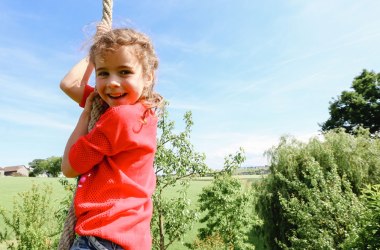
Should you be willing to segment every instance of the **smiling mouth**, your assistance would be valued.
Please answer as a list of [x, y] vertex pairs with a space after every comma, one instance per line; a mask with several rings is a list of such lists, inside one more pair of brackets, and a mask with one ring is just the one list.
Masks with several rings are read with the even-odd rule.
[[117, 94], [107, 94], [110, 98], [114, 99], [118, 99], [123, 97], [127, 95], [126, 93], [121, 93]]

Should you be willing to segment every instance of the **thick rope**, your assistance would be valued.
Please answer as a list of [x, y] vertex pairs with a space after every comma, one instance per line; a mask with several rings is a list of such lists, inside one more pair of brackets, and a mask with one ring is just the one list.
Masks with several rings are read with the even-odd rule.
[[[76, 218], [74, 208], [74, 200], [73, 200], [69, 209], [68, 214], [65, 221], [58, 248], [58, 250], [69, 250], [74, 242], [75, 236], [75, 230], [74, 230], [76, 223]], [[99, 96], [96, 96], [93, 101], [90, 120], [88, 127], [88, 131], [91, 131], [100, 117], [105, 111], [108, 107], [101, 99]], [[113, 4], [112, 0], [103, 0], [103, 5], [102, 30], [98, 29], [98, 33], [99, 32], [103, 33], [112, 28], [112, 8]], [[75, 192], [73, 196], [75, 198]]]
[[101, 115], [105, 112], [108, 107], [108, 105], [103, 102], [99, 95], [98, 95], [94, 97], [91, 112], [91, 118], [89, 122], [88, 129], [88, 131], [91, 131], [95, 125], [95, 124], [99, 119]]
[[112, 15], [113, 1], [111, 0], [103, 0], [103, 11], [102, 22], [106, 24], [111, 28], [112, 26]]
[[76, 222], [76, 220], [74, 208], [74, 202], [72, 202], [69, 209], [64, 225], [60, 240], [58, 247], [58, 250], [69, 250], [71, 247], [75, 238], [75, 233], [74, 229]]

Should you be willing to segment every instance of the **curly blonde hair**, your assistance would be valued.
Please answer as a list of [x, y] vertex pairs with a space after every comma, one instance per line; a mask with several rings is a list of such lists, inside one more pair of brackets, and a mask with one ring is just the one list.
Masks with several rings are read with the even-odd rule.
[[154, 91], [154, 86], [156, 81], [155, 76], [155, 72], [158, 67], [158, 57], [157, 57], [152, 43], [148, 36], [133, 29], [125, 28], [127, 29], [114, 29], [97, 35], [94, 42], [89, 51], [89, 59], [95, 66], [95, 57], [104, 57], [106, 53], [115, 51], [122, 46], [132, 46], [135, 50], [135, 54], [142, 66], [143, 74], [148, 75], [152, 75], [153, 77], [151, 84], [145, 87], [139, 100], [148, 108], [161, 108], [163, 104], [163, 99], [161, 95]]

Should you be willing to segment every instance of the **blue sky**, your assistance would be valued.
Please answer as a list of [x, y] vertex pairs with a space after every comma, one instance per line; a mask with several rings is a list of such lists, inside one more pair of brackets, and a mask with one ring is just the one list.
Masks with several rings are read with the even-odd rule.
[[[237, 151], [239, 147], [244, 147], [247, 158], [245, 166], [264, 165], [268, 162], [263, 155], [264, 151], [277, 144], [281, 135], [291, 135], [304, 141], [320, 132], [318, 124], [328, 119], [328, 106], [333, 97], [350, 88], [352, 80], [364, 69], [380, 72], [380, 14], [380, 1], [374, 0], [309, 0], [268, 1], [248, 0], [170, 0], [164, 1], [142, 0], [114, 0], [113, 22], [116, 27], [133, 27], [149, 35], [153, 41], [160, 59], [157, 89], [170, 103], [170, 118], [176, 121], [178, 131], [183, 129], [182, 116], [188, 109], [193, 112], [194, 125], [191, 139], [197, 151], [205, 153], [210, 167], [220, 168], [226, 155]], [[86, 54], [90, 37], [102, 15], [102, 2], [91, 0], [48, 1], [2, 0], [0, 4], [0, 142], [0, 166], [27, 164], [34, 159], [62, 155], [67, 140], [80, 114], [80, 108], [60, 91], [59, 82], [72, 65]]]

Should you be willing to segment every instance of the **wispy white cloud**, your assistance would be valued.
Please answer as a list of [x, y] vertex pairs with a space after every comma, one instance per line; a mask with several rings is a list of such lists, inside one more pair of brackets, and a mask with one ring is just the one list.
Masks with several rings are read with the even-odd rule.
[[15, 125], [16, 124], [26, 126], [32, 126], [44, 128], [50, 128], [69, 131], [73, 129], [73, 124], [68, 123], [63, 120], [58, 114], [54, 114], [46, 112], [40, 111], [39, 112], [27, 110], [27, 108], [21, 109], [10, 107], [6, 107], [2, 106], [3, 110], [0, 114], [0, 120], [5, 121], [3, 122], [8, 122]]
[[199, 104], [189, 103], [185, 103], [175, 100], [170, 100], [170, 101], [169, 109], [176, 110], [180, 110], [189, 111], [187, 110], [195, 111], [212, 112], [213, 110], [214, 109], [210, 106]]
[[18, 10], [16, 11], [11, 8], [8, 7], [7, 4], [0, 3], [0, 9], [2, 10], [0, 16], [0, 22], [2, 23], [2, 27], [13, 27], [15, 23], [23, 22], [27, 20], [41, 20], [42, 18], [41, 16], [33, 12], [29, 11], [26, 9], [22, 11]]
[[[380, 21], [378, 13], [380, 2], [374, 1], [319, 0], [315, 1], [291, 0], [276, 4], [263, 1], [208, 1], [201, 3], [192, 0], [140, 1], [133, 4], [127, 1], [115, 0], [118, 6], [115, 10], [116, 25], [121, 16], [128, 26], [141, 27], [151, 35], [161, 60], [157, 85], [159, 92], [170, 101], [170, 116], [181, 125], [183, 111], [192, 110], [195, 125], [192, 138], [199, 151], [204, 151], [212, 165], [221, 166], [226, 155], [235, 152], [240, 147], [245, 147], [248, 165], [260, 165], [266, 162], [263, 152], [277, 143], [282, 132], [297, 132], [295, 136], [307, 136], [319, 128], [315, 125], [328, 114], [327, 106], [329, 98], [348, 88], [355, 74], [364, 67], [380, 68], [377, 57], [380, 39]], [[41, 137], [41, 143], [51, 144], [49, 136], [57, 141], [55, 130], [61, 131], [63, 148], [68, 133], [75, 122], [78, 108], [58, 89], [59, 80], [86, 51], [80, 49], [84, 34], [93, 32], [94, 25], [90, 22], [97, 21], [99, 5], [88, 5], [78, 2], [78, 9], [87, 8], [87, 15], [72, 14], [78, 16], [59, 23], [54, 11], [71, 8], [62, 0], [52, 9], [42, 10], [37, 2], [27, 1], [21, 5], [14, 1], [0, 1], [1, 34], [7, 34], [0, 38], [0, 109], [5, 111], [0, 116], [0, 123], [16, 133], [28, 126], [33, 130], [46, 132], [46, 138]], [[8, 151], [18, 151], [20, 143], [7, 144]], [[88, 24], [89, 29], [85, 32], [80, 29]], [[48, 147], [42, 151], [51, 152]], [[36, 132], [31, 132], [35, 140]], [[48, 26], [57, 27], [49, 30]]]
[[13, 47], [0, 47], [0, 51], [1, 57], [0, 62], [2, 65], [17, 64], [20, 70], [21, 69], [23, 65], [29, 65], [27, 66], [31, 68], [35, 67], [38, 67], [44, 64], [44, 62], [43, 58], [37, 56], [32, 52], [21, 48]]
[[[20, 126], [37, 127], [62, 130], [67, 131], [71, 131], [74, 126], [74, 118], [68, 114], [69, 110], [62, 112], [65, 107], [70, 107], [70, 100], [65, 100], [57, 95], [45, 91], [39, 92], [32, 89], [28, 92], [29, 88], [22, 87], [19, 85], [17, 86], [21, 88], [15, 88], [10, 91], [10, 89], [5, 88], [4, 89], [0, 82], [0, 87], [8, 93], [6, 97], [0, 98], [1, 101], [0, 108], [3, 112], [0, 112], [0, 119], [3, 124], [8, 123], [15, 127]], [[59, 106], [61, 110], [58, 112]], [[20, 89], [24, 89], [21, 92]]]
[[[162, 61], [164, 62], [160, 62], [158, 73], [159, 80], [162, 79], [172, 79], [176, 77], [185, 77], [186, 75], [185, 71], [184, 73], [185, 62], [183, 61], [170, 62], [168, 61]], [[165, 78], [161, 78], [161, 76], [163, 77]]]
[[[268, 164], [268, 160], [264, 153], [274, 146], [278, 145], [281, 136], [286, 136], [286, 134], [279, 134], [273, 131], [268, 130], [267, 132], [257, 133], [259, 132], [245, 133], [238, 132], [216, 133], [212, 133], [197, 135], [197, 140], [200, 143], [196, 145], [198, 151], [203, 152], [206, 154], [210, 167], [217, 167], [219, 168], [223, 166], [223, 160], [227, 155], [235, 153], [240, 148], [244, 149], [247, 159], [244, 165], [256, 166], [260, 166]], [[300, 131], [296, 133], [287, 135], [293, 137], [303, 142], [306, 142], [312, 138], [320, 135], [316, 132], [313, 133]]]
[[[29, 80], [6, 75], [0, 75], [0, 87], [2, 90], [3, 95], [0, 99], [4, 102], [1, 105], [5, 105], [5, 101], [9, 103], [13, 103], [19, 106], [32, 106], [35, 104], [42, 104], [49, 105], [53, 104], [56, 106], [64, 105], [67, 104], [67, 98], [64, 98], [64, 96], [51, 91], [51, 88], [46, 88], [38, 87], [42, 85], [34, 83], [39, 79], [33, 79]], [[54, 85], [58, 89], [58, 84]]]
[[158, 46], [164, 46], [173, 49], [179, 50], [186, 53], [197, 54], [208, 54], [212, 53], [216, 51], [215, 47], [211, 44], [205, 39], [196, 41], [187, 41], [183, 40], [176, 36], [162, 35], [158, 36], [156, 40]]

